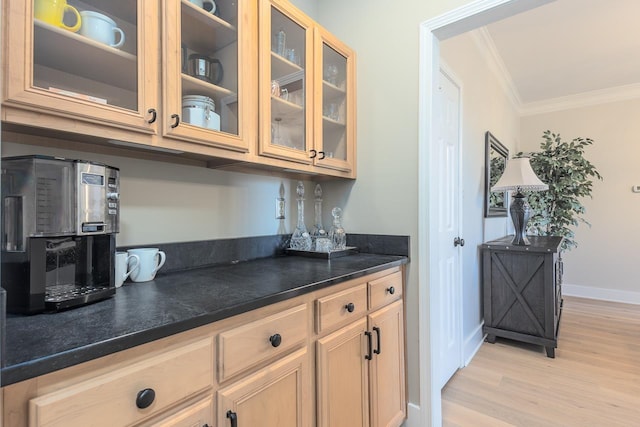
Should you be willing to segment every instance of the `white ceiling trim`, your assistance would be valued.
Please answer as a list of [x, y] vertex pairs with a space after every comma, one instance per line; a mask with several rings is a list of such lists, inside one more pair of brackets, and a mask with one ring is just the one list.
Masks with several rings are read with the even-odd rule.
[[520, 106], [520, 112], [522, 116], [527, 116], [565, 110], [590, 106], [607, 103], [616, 102], [640, 98], [640, 83], [633, 84], [598, 90], [572, 95], [560, 97], [524, 104]]
[[486, 27], [482, 27], [470, 33], [472, 37], [479, 49], [491, 71], [495, 74], [505, 94], [516, 110], [520, 113], [523, 105], [517, 89], [510, 74], [501, 57]]

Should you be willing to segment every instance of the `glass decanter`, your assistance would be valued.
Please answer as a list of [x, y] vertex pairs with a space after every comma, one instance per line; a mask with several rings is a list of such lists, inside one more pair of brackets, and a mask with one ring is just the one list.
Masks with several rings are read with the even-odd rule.
[[322, 190], [320, 184], [317, 184], [314, 191], [315, 197], [315, 222], [311, 232], [312, 242], [312, 247], [315, 251], [324, 252], [329, 252], [331, 249], [331, 242], [328, 237], [328, 233], [324, 228], [322, 224]]
[[341, 224], [342, 220], [342, 209], [338, 207], [334, 207], [331, 212], [333, 219], [333, 224], [329, 233], [329, 237], [331, 241], [332, 250], [344, 250], [346, 247], [346, 233], [344, 229]]
[[296, 229], [294, 231], [291, 238], [290, 249], [307, 251], [311, 250], [312, 244], [312, 240], [310, 235], [308, 232], [304, 223], [304, 186], [301, 180], [299, 181], [296, 188], [297, 196], [297, 205], [298, 213]]

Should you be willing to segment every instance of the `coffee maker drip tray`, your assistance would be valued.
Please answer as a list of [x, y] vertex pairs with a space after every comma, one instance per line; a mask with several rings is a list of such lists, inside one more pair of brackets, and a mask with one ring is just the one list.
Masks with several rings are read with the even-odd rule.
[[80, 286], [73, 284], [59, 284], [46, 287], [45, 304], [46, 310], [58, 311], [94, 302], [107, 298], [115, 293], [115, 288], [106, 286]]

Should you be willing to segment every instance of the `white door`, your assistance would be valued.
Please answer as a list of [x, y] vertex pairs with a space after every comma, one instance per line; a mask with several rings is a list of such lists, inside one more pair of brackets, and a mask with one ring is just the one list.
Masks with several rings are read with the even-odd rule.
[[438, 358], [437, 380], [441, 389], [462, 364], [461, 301], [461, 251], [462, 247], [456, 239], [460, 240], [461, 224], [460, 207], [461, 203], [460, 166], [460, 88], [444, 71], [440, 69], [435, 106], [434, 137], [435, 145], [432, 179], [437, 183], [435, 199], [437, 204], [436, 213], [437, 228], [436, 233], [437, 244], [431, 247], [437, 248], [436, 282], [431, 284], [436, 287], [440, 323], [438, 328], [440, 336], [439, 343], [436, 353]]

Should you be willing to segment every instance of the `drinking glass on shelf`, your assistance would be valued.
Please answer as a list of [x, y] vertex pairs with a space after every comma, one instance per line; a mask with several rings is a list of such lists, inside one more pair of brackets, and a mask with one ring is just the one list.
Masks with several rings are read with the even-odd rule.
[[330, 102], [330, 103], [325, 104], [323, 113], [325, 117], [335, 121], [339, 121], [339, 106], [338, 104], [334, 102]]
[[337, 81], [338, 73], [339, 73], [337, 65], [333, 64], [330, 64], [325, 67], [324, 78], [327, 82], [333, 85], [337, 85]]

